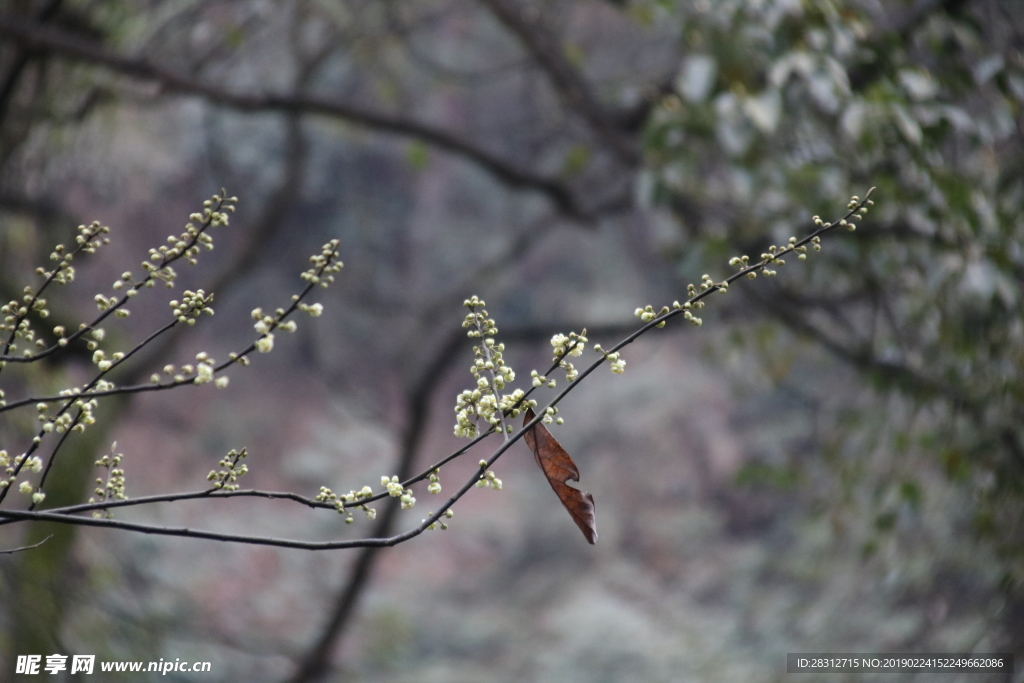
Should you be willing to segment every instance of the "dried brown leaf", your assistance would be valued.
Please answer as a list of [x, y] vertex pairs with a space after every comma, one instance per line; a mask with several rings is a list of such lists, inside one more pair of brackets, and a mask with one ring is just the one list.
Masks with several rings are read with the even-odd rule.
[[[570, 480], [579, 481], [579, 470], [569, 455], [542, 423], [538, 423], [524, 435], [525, 440], [552, 488], [590, 544], [595, 544], [597, 537], [594, 500], [591, 494], [569, 486], [566, 482]], [[536, 414], [528, 408], [525, 414], [524, 426], [534, 418]]]

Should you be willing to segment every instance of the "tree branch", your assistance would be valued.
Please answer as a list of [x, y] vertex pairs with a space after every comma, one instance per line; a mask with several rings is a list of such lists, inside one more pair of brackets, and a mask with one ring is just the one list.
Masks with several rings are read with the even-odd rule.
[[37, 548], [41, 546], [49, 540], [52, 536], [51, 534], [40, 541], [34, 544], [4, 550], [0, 550], [0, 555], [7, 554], [13, 554]]
[[[11, 100], [18, 83], [24, 71], [29, 64], [33, 56], [31, 49], [24, 47], [18, 50], [7, 73], [0, 82], [0, 125], [6, 117]], [[50, 0], [36, 15], [34, 20], [40, 24], [50, 21], [59, 10], [63, 0]]]
[[[646, 322], [611, 348], [597, 351], [600, 357], [579, 373], [576, 379], [554, 396], [545, 407], [537, 410], [536, 415], [496, 448], [488, 459], [480, 461], [479, 469], [445, 502], [414, 528], [397, 535], [342, 541], [315, 542], [280, 538], [218, 533], [181, 527], [168, 527], [78, 516], [64, 513], [11, 510], [0, 510], [0, 524], [21, 521], [41, 521], [133, 531], [141, 533], [310, 550], [321, 550], [390, 547], [414, 538], [430, 528], [449, 509], [483, 478], [485, 472], [513, 445], [544, 419], [547, 409], [555, 407], [589, 375], [605, 363], [618, 358], [617, 352], [654, 328], [660, 328], [673, 317], [691, 318], [690, 310], [703, 307], [703, 300], [715, 293], [726, 291], [730, 284], [741, 278], [756, 277], [759, 270], [766, 275], [775, 274], [768, 266], [782, 264], [781, 256], [805, 252], [808, 244], [817, 244], [821, 235], [861, 215], [869, 201], [870, 190], [863, 200], [851, 202], [843, 219], [832, 223], [819, 224], [818, 228], [800, 240], [793, 238], [787, 246], [780, 249], [773, 247], [757, 262], [750, 265], [738, 258], [731, 261], [740, 265], [738, 270], [720, 282], [714, 284], [706, 275], [699, 291], [691, 287], [692, 292], [684, 304], [677, 303], [671, 308], [665, 307], [662, 312], [643, 318]], [[443, 356], [421, 379], [423, 401], [429, 400], [429, 392], [448, 362]], [[409, 482], [422, 480], [431, 471], [465, 452], [495, 431], [493, 426], [461, 449]], [[408, 453], [412, 453], [422, 425], [413, 420], [404, 447]], [[570, 344], [555, 360], [550, 374], [573, 348]], [[507, 413], [510, 413], [525, 402], [533, 391], [531, 387]], [[356, 507], [370, 500], [363, 499], [355, 502]], [[426, 413], [425, 406], [420, 412], [422, 420]], [[290, 311], [298, 305], [294, 300]]]
[[200, 97], [212, 103], [244, 112], [260, 112], [273, 111], [318, 115], [341, 120], [377, 131], [417, 139], [474, 163], [511, 188], [533, 190], [546, 196], [565, 216], [584, 221], [592, 220], [593, 215], [580, 205], [571, 189], [557, 178], [540, 175], [504, 159], [453, 133], [418, 121], [312, 95], [265, 93], [261, 94], [232, 92], [216, 85], [205, 83], [180, 72], [160, 66], [144, 58], [127, 57], [61, 31], [20, 21], [9, 17], [0, 17], [0, 37], [17, 43], [28, 49], [44, 51], [105, 67], [128, 77], [157, 82], [164, 91]]
[[583, 76], [568, 59], [557, 39], [548, 29], [537, 20], [528, 17], [521, 2], [506, 0], [478, 0], [494, 15], [496, 19], [516, 36], [548, 77], [556, 91], [568, 107], [587, 122], [595, 133], [630, 167], [640, 164], [641, 156], [636, 141], [623, 134], [615, 119], [598, 99]]

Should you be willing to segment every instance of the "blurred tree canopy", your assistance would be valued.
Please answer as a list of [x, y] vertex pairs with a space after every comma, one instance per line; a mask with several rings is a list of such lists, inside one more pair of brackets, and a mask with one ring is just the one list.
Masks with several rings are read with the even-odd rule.
[[[852, 3], [694, 3], [695, 7], [679, 18], [684, 55], [673, 95], [663, 101], [646, 130], [648, 202], [676, 207], [686, 230], [714, 250], [718, 244], [756, 247], [766, 226], [778, 236], [812, 212], [824, 214], [854, 186], [876, 185], [883, 204], [866, 232], [837, 246], [826, 268], [812, 267], [813, 284], [766, 294], [756, 302], [797, 336], [813, 340], [861, 371], [882, 392], [899, 393], [914, 406], [915, 420], [900, 416], [893, 438], [879, 445], [895, 455], [914, 447], [929, 452], [949, 476], [979, 491], [976, 526], [1006, 553], [1010, 580], [1020, 580], [1024, 428], [1022, 408], [1024, 331], [1022, 238], [1024, 57], [1020, 51], [1024, 20], [1010, 3], [925, 2], [880, 8]], [[835, 446], [850, 463], [864, 456], [863, 443], [853, 438]], [[911, 480], [888, 483], [913, 505], [919, 490]]]
[[[800, 337], [811, 339], [857, 368], [882, 392], [897, 392], [927, 414], [915, 429], [903, 424], [901, 444], [929, 450], [950, 476], [979, 487], [978, 531], [997, 537], [1019, 573], [1021, 492], [1024, 458], [1022, 384], [1024, 331], [1022, 239], [1024, 58], [1020, 52], [1024, 19], [1011, 3], [922, 2], [884, 7], [833, 2], [698, 3], [678, 17], [683, 56], [673, 95], [664, 98], [644, 132], [649, 164], [640, 177], [647, 203], [674, 207], [688, 235], [717, 251], [743, 245], [757, 250], [766, 227], [778, 237], [812, 213], [825, 214], [854, 187], [876, 185], [882, 199], [879, 213], [858, 239], [838, 244], [827, 267], [812, 269], [814, 284], [769, 294], [755, 302]], [[643, 8], [642, 15], [679, 9], [661, 4]]]
[[[416, 0], [192, 1], [10, 0], [0, 14], [0, 208], [7, 226], [0, 234], [0, 284], [7, 299], [20, 287], [29, 248], [42, 250], [77, 211], [64, 188], [93, 173], [83, 140], [99, 135], [115, 138], [126, 111], [159, 111], [170, 130], [197, 147], [195, 179], [264, 202], [222, 283], [242, 276], [301, 202], [323, 208], [352, 192], [390, 193], [394, 172], [383, 157], [367, 153], [349, 169], [323, 152], [330, 137], [374, 142], [415, 172], [439, 156], [452, 164], [467, 218], [428, 244], [406, 244], [378, 225], [355, 238], [377, 250], [399, 253], [390, 265], [365, 271], [350, 295], [368, 310], [385, 305], [410, 313], [405, 336], [436, 330], [435, 307], [468, 294], [464, 287], [518, 260], [558, 225], [594, 234], [609, 225], [629, 236], [629, 258], [644, 272], [651, 297], [672, 298], [699, 274], [737, 254], [756, 255], [809, 225], [815, 214], [827, 220], [855, 194], [875, 185], [877, 208], [854, 236], [833, 241], [793, 279], [756, 283], [728, 301], [721, 322], [756, 321], [734, 341], [755, 349], [771, 377], [787, 383], [820, 358], [840, 359], [873, 391], [853, 397], [847, 387], [807, 383], [818, 406], [838, 399], [826, 430], [795, 437], [747, 462], [740, 481], [804, 486], [833, 519], [870, 518], [861, 538], [866, 557], [916, 534], [937, 477], [971, 500], [954, 534], [975, 535], [996, 552], [1007, 602], [1003, 618], [1010, 646], [1024, 650], [1024, 262], [1024, 15], [1017, 0], [921, 0], [881, 3], [868, 0], [542, 0]], [[447, 254], [444, 242], [468, 236], [495, 244], [484, 259]], [[289, 238], [318, 243], [328, 227], [312, 222]], [[415, 271], [418, 257], [447, 264], [435, 274]], [[380, 225], [409, 208], [393, 200]], [[93, 176], [88, 181], [113, 193], [117, 183]], [[502, 227], [513, 214], [519, 232]]]

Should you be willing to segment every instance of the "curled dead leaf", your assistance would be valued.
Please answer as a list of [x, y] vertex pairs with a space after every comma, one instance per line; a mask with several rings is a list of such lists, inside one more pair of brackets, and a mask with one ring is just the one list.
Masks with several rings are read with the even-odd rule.
[[[569, 455], [542, 423], [538, 423], [524, 435], [525, 440], [552, 488], [590, 544], [596, 544], [597, 537], [594, 500], [591, 494], [569, 486], [566, 482], [570, 480], [579, 481], [579, 470]], [[528, 408], [525, 414], [524, 426], [534, 418], [536, 414]]]

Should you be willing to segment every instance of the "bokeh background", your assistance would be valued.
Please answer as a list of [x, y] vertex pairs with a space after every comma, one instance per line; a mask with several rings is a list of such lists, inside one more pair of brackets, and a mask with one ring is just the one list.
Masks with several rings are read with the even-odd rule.
[[[520, 382], [550, 362], [550, 336], [587, 327], [591, 341], [609, 346], [636, 327], [634, 307], [669, 304], [706, 273], [722, 279], [730, 256], [759, 253], [842, 213], [850, 197], [875, 187], [876, 206], [856, 232], [829, 234], [822, 252], [710, 300], [700, 329], [677, 322], [625, 348], [626, 374], [589, 376], [562, 406], [556, 436], [574, 457], [597, 504], [599, 543], [587, 545], [520, 444], [496, 464], [504, 490], [475, 489], [457, 505], [451, 527], [386, 551], [308, 552], [42, 525], [0, 526], [0, 548], [50, 540], [38, 549], [0, 558], [0, 680], [14, 680], [15, 654], [92, 653], [103, 659], [212, 661], [215, 681], [782, 681], [787, 652], [1015, 652], [1024, 667], [1024, 224], [1024, 16], [1017, 0], [537, 0], [6, 0], [0, 10], [0, 294], [17, 297], [53, 248], [94, 218], [111, 227], [112, 245], [78, 264], [77, 282], [52, 297], [53, 319], [74, 326], [92, 316], [94, 295], [141, 261], [222, 186], [241, 200], [231, 225], [215, 234], [217, 249], [183, 272], [175, 294], [154, 289], [124, 322], [106, 325], [109, 350], [127, 349], [166, 319], [165, 302], [183, 288], [215, 290], [217, 316], [149, 348], [124, 382], [208, 352], [219, 360], [254, 340], [249, 310], [286, 305], [312, 252], [338, 236], [346, 268], [320, 299], [326, 311], [231, 376], [227, 390], [204, 386], [109, 401], [99, 423], [67, 447], [48, 487], [47, 505], [87, 499], [97, 458], [118, 442], [130, 496], [198, 489], [228, 449], [249, 447], [247, 486], [315, 495], [321, 485], [341, 492], [423, 467], [455, 449], [453, 397], [473, 382], [460, 302], [474, 293], [487, 300]], [[126, 510], [119, 519], [317, 540], [376, 535], [420, 522], [432, 497], [419, 489], [417, 508], [345, 526], [338, 514], [272, 501], [201, 501]], [[72, 350], [43, 364], [6, 367], [0, 380], [8, 401], [83, 382], [90, 374], [88, 353]], [[0, 413], [0, 447], [19, 453], [35, 425], [32, 410]], [[462, 484], [483, 451], [442, 470], [445, 492]], [[1018, 675], [945, 674], [945, 680], [1022, 681]], [[836, 675], [816, 680], [869, 680], [871, 675]]]

